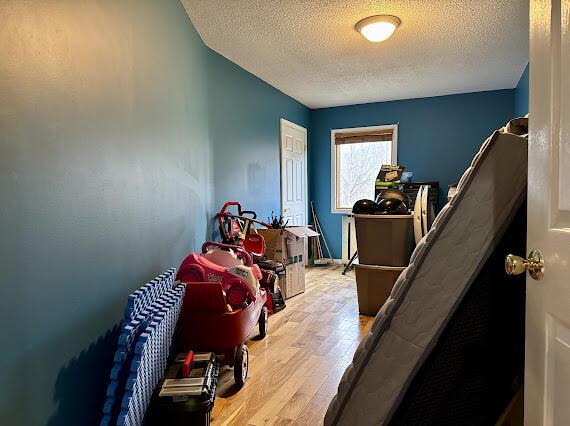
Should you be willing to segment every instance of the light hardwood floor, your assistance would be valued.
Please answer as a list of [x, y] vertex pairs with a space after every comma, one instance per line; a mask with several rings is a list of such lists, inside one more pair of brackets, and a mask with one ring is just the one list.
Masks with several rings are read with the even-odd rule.
[[287, 301], [287, 308], [269, 318], [269, 335], [263, 340], [256, 340], [257, 329], [247, 343], [250, 354], [249, 380], [239, 392], [235, 389], [232, 370], [226, 367], [221, 373], [212, 418], [212, 425], [321, 425], [330, 400], [336, 393], [338, 383], [359, 342], [368, 332], [372, 324], [372, 317], [359, 315], [358, 311], [354, 275], [341, 276], [342, 268], [338, 267], [308, 268], [306, 276], [306, 292]]

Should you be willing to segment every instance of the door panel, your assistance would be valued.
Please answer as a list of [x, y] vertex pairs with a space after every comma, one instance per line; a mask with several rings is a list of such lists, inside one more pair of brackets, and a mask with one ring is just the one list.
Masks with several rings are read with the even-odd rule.
[[558, 425], [567, 424], [570, 417], [570, 404], [568, 404], [568, 398], [570, 394], [570, 330], [565, 325], [560, 323], [555, 317], [547, 316], [547, 369], [546, 374], [547, 376], [545, 425]]
[[303, 162], [296, 159], [295, 164], [295, 195], [296, 193], [295, 201], [299, 202], [303, 202], [304, 198], [303, 195]]
[[552, 159], [553, 180], [556, 187], [555, 195], [551, 199], [552, 223], [557, 228], [570, 228], [570, 186], [563, 182], [570, 183], [570, 155], [568, 155], [570, 148], [569, 139], [570, 141], [570, 79], [566, 77], [570, 71], [570, 40], [568, 32], [568, 18], [570, 10], [569, 2], [557, 0], [552, 2], [552, 25], [551, 29], [552, 58], [552, 86], [557, 90], [552, 95], [553, 134], [552, 141], [553, 154]]
[[282, 213], [285, 218], [289, 220], [289, 224], [302, 225], [307, 224], [307, 170], [306, 166], [307, 162], [307, 140], [306, 129], [289, 122], [285, 120], [281, 120], [281, 162], [282, 176], [281, 183], [282, 205]]
[[570, 53], [569, 25], [570, 9], [568, 0], [531, 0], [530, 63], [530, 87], [528, 197], [528, 226], [527, 249], [540, 249], [544, 257], [545, 267], [544, 277], [539, 281], [527, 278], [525, 377], [525, 425], [570, 425], [570, 405], [567, 400], [570, 390], [570, 268], [570, 193], [568, 186], [570, 179]]
[[293, 152], [293, 137], [290, 135], [285, 134], [285, 149], [288, 151]]
[[289, 204], [290, 203], [294, 201], [293, 195], [294, 189], [294, 183], [293, 164], [293, 160], [291, 159], [287, 159], [286, 162], [286, 200]]

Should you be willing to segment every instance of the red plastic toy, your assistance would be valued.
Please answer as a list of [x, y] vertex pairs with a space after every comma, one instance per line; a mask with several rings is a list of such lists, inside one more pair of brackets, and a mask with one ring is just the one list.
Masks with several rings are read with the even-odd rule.
[[202, 247], [202, 253], [191, 253], [185, 258], [180, 267], [176, 279], [187, 284], [177, 337], [178, 352], [195, 351], [209, 351], [223, 355], [222, 362], [234, 367], [234, 377], [237, 385], [242, 387], [246, 380], [248, 368], [248, 350], [244, 342], [258, 322], [261, 339], [265, 337], [267, 330], [268, 310], [266, 306], [267, 294], [265, 289], [259, 284], [262, 274], [258, 266], [253, 264], [252, 257], [243, 247], [212, 242], [207, 242]]
[[[266, 228], [271, 228], [270, 224], [257, 220], [257, 216], [254, 211], [242, 210], [241, 203], [234, 201], [230, 201], [225, 203], [221, 210], [216, 214], [222, 239], [222, 242], [229, 244], [242, 244], [248, 235], [255, 234], [255, 223]], [[237, 207], [237, 214], [231, 213], [227, 210], [232, 206]], [[265, 247], [263, 244], [263, 250]]]
[[[269, 259], [265, 256], [265, 241], [262, 235], [258, 234], [255, 227], [256, 223], [266, 228], [272, 228], [270, 224], [257, 220], [256, 212], [243, 210], [240, 203], [235, 201], [231, 201], [225, 203], [216, 216], [218, 220], [219, 228], [223, 243], [243, 246], [248, 253], [252, 256], [254, 263], [258, 265], [262, 271], [263, 275], [261, 282], [262, 286], [269, 292], [266, 305], [270, 315], [280, 311], [286, 307], [285, 302], [279, 289], [278, 280], [278, 276], [285, 274], [285, 267], [283, 263]], [[233, 205], [237, 210], [237, 214], [228, 211]]]

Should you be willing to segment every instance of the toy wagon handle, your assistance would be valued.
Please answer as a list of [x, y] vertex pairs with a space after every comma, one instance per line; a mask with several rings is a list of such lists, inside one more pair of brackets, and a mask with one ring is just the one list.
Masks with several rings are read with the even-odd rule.
[[245, 266], [249, 267], [253, 266], [253, 261], [251, 256], [243, 247], [239, 246], [232, 245], [214, 242], [205, 242], [202, 246], [202, 252], [207, 253], [209, 247], [218, 247], [227, 249], [231, 249], [236, 251], [237, 256], [245, 260]]

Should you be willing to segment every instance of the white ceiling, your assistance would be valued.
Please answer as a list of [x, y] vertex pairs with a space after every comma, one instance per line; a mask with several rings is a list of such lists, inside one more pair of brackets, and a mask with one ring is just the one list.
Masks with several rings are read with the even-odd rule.
[[[510, 88], [515, 87], [528, 60], [528, 0], [266, 0], [182, 0], [187, 13], [204, 41], [209, 47], [293, 98], [312, 108]], [[390, 39], [382, 43], [370, 43], [354, 30], [354, 25], [359, 19], [376, 14], [392, 14], [401, 18], [402, 24]]]

